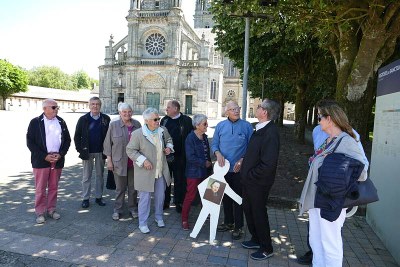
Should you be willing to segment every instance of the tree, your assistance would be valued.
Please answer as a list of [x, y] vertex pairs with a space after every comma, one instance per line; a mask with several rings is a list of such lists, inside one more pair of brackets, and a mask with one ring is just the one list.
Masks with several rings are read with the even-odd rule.
[[[311, 26], [299, 28], [296, 21], [292, 20], [292, 9], [281, 10], [277, 11], [272, 8], [264, 9], [259, 6], [259, 1], [250, 0], [245, 2], [237, 2], [232, 5], [225, 5], [215, 2], [212, 10], [216, 24], [212, 30], [217, 34], [216, 41], [219, 49], [235, 61], [237, 66], [243, 66], [243, 53], [244, 47], [243, 42], [237, 42], [244, 39], [244, 24], [243, 19], [237, 18], [237, 14], [253, 17], [250, 34], [249, 69], [249, 80], [263, 80], [265, 76], [270, 80], [270, 84], [276, 86], [275, 90], [270, 90], [265, 94], [276, 98], [283, 103], [295, 99], [296, 107], [296, 136], [299, 142], [304, 143], [304, 138], [307, 110], [318, 100], [314, 97], [324, 94], [317, 90], [333, 91], [336, 75], [332, 75], [331, 68], [333, 64], [332, 58], [328, 55], [328, 51], [319, 47], [318, 39], [314, 38]], [[254, 94], [254, 87], [248, 90]], [[318, 86], [322, 81], [326, 86]], [[289, 89], [291, 83], [293, 90]], [[264, 19], [256, 19], [260, 16]], [[234, 17], [229, 15], [234, 13]]]
[[0, 60], [0, 95], [3, 101], [3, 108], [5, 111], [6, 105], [6, 99], [15, 93], [27, 91], [28, 80], [26, 72], [20, 68], [13, 65], [5, 60]]
[[91, 88], [92, 82], [92, 80], [87, 73], [82, 70], [81, 71], [75, 72], [71, 77], [71, 79], [73, 83], [74, 88], [81, 89], [86, 89]]
[[[368, 121], [374, 102], [376, 83], [374, 78], [379, 67], [392, 56], [394, 51], [399, 44], [400, 30], [400, 1], [392, 0], [340, 0], [336, 1], [326, 0], [280, 0], [277, 8], [260, 9], [256, 0], [235, 1], [235, 4], [229, 6], [216, 2], [214, 10], [221, 12], [216, 13], [217, 24], [215, 30], [221, 29], [220, 39], [226, 33], [226, 40], [231, 44], [221, 49], [229, 49], [236, 46], [237, 41], [231, 36], [232, 32], [229, 27], [237, 31], [237, 23], [228, 17], [232, 13], [261, 12], [273, 19], [266, 23], [261, 20], [254, 23], [253, 32], [261, 32], [256, 28], [261, 28], [265, 31], [270, 31], [280, 27], [281, 21], [277, 18], [282, 18], [286, 27], [293, 35], [284, 37], [293, 39], [302, 36], [308, 36], [309, 40], [316, 39], [320, 48], [329, 51], [334, 59], [336, 76], [335, 96], [347, 113], [351, 124], [360, 134], [362, 140], [367, 140]], [[297, 50], [296, 44], [292, 49]], [[308, 42], [303, 37], [303, 42]]]
[[329, 49], [335, 61], [337, 75], [336, 92], [336, 98], [345, 109], [351, 124], [360, 134], [362, 140], [368, 140], [368, 121], [374, 102], [376, 83], [375, 79], [378, 68], [391, 57], [399, 44], [400, 30], [400, 1], [390, 0], [344, 0], [340, 1], [318, 0], [307, 1], [303, 0], [281, 1], [288, 8], [296, 9], [297, 13], [293, 12], [295, 20], [299, 21], [298, 25], [312, 21], [315, 35], [319, 40], [321, 46]]
[[53, 66], [39, 66], [41, 67], [36, 67], [29, 71], [29, 84], [31, 85], [44, 87], [51, 88], [71, 90], [78, 90], [73, 85], [73, 83], [68, 74], [62, 72], [60, 68]]

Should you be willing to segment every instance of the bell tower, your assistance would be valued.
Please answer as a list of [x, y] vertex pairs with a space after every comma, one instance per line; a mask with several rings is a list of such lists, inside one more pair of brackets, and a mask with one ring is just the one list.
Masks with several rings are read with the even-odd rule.
[[194, 18], [194, 28], [212, 28], [214, 24], [212, 15], [210, 9], [212, 0], [196, 0], [196, 4]]

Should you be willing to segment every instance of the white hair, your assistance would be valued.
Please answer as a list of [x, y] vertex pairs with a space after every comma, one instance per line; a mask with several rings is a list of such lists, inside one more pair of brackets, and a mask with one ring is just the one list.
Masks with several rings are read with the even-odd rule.
[[118, 104], [118, 111], [127, 110], [125, 109], [130, 109], [132, 112], [133, 110], [131, 105], [127, 103], [122, 103], [122, 102]]
[[155, 114], [157, 115], [159, 114], [158, 110], [152, 107], [148, 108], [142, 113], [142, 115], [145, 120], [150, 119], [151, 115], [151, 114]]
[[192, 120], [193, 127], [195, 127], [201, 123], [202, 121], [207, 120], [207, 116], [206, 116], [203, 114], [195, 114], [192, 119]]

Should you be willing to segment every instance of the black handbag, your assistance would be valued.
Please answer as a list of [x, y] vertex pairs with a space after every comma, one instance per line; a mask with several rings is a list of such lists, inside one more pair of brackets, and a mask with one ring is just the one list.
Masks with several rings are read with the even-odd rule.
[[115, 190], [116, 188], [116, 187], [113, 171], [109, 170], [108, 169], [106, 184], [106, 188], [110, 190]]
[[358, 191], [350, 192], [350, 197], [346, 197], [345, 201], [343, 206], [346, 208], [357, 206], [364, 205], [378, 201], [379, 201], [377, 190], [372, 181], [369, 177], [366, 181], [358, 182], [357, 181], [358, 187]]

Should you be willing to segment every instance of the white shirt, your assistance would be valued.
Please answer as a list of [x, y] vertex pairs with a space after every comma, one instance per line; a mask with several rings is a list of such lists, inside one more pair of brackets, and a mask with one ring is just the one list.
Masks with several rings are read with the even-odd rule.
[[256, 127], [256, 131], [257, 131], [261, 129], [267, 125], [270, 121], [266, 121], [261, 123], [256, 124], [255, 129]]
[[60, 123], [56, 117], [50, 120], [45, 116], [43, 117], [45, 128], [46, 142], [47, 152], [57, 152], [58, 154], [61, 144], [61, 132], [62, 132]]

